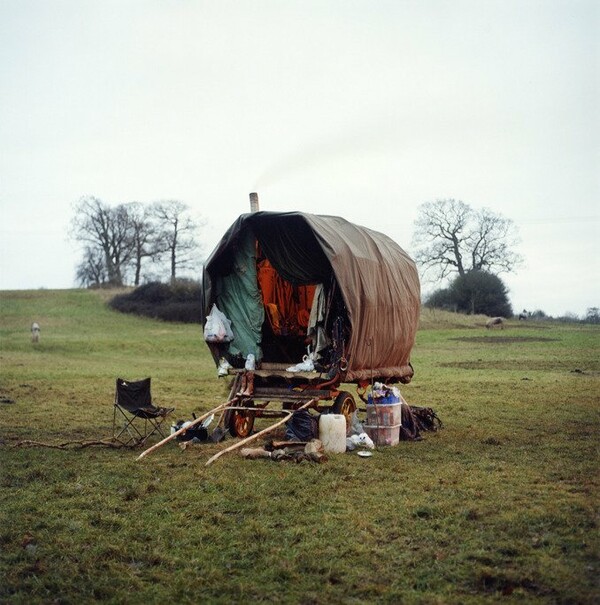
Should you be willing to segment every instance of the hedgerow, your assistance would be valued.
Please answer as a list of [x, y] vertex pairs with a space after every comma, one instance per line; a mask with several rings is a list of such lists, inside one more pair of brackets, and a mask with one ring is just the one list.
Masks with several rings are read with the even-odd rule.
[[109, 306], [115, 310], [125, 313], [135, 314], [171, 322], [194, 323], [201, 323], [201, 288], [199, 283], [186, 280], [180, 280], [172, 284], [153, 282], [143, 285], [128, 293], [117, 295], [109, 302]]

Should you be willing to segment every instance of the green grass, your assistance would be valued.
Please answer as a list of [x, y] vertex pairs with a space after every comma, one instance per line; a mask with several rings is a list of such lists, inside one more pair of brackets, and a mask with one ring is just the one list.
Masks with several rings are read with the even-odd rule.
[[[119, 603], [476, 603], [480, 602], [591, 603], [599, 601], [598, 530], [599, 331], [598, 327], [510, 322], [505, 330], [485, 331], [483, 318], [424, 312], [413, 356], [415, 379], [400, 390], [409, 403], [434, 407], [446, 427], [421, 441], [377, 450], [370, 460], [347, 454], [333, 456], [323, 465], [247, 461], [232, 453], [205, 468], [205, 461], [225, 444], [179, 449], [173, 442], [137, 463], [138, 451], [94, 448], [64, 450], [14, 447], [20, 440], [31, 439], [51, 443], [106, 438], [111, 430], [115, 377], [152, 377], [155, 403], [176, 407], [175, 418], [189, 418], [224, 401], [227, 386], [218, 379], [198, 325], [169, 324], [117, 314], [105, 307], [106, 293], [75, 291], [0, 292], [0, 401], [0, 427], [0, 603], [81, 603], [96, 601]], [[42, 340], [36, 347], [29, 340], [29, 326], [34, 319], [42, 325]]]

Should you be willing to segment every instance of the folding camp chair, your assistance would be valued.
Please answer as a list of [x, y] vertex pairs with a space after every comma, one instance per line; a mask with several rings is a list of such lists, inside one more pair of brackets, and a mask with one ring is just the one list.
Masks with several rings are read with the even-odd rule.
[[[161, 427], [166, 418], [175, 408], [158, 407], [152, 404], [151, 387], [151, 377], [138, 381], [129, 381], [117, 377], [115, 395], [113, 419], [113, 440], [118, 441], [124, 445], [141, 445], [156, 432], [164, 438], [165, 436]], [[125, 422], [121, 427], [117, 426], [117, 413], [121, 415]]]

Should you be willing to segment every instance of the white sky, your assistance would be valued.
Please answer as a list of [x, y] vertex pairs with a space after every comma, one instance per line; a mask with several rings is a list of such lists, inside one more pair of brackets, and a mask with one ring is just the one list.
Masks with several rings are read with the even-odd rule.
[[207, 256], [236, 216], [249, 210], [248, 193], [257, 189], [263, 210], [293, 210], [338, 215], [387, 234], [409, 251], [417, 205], [448, 196], [503, 214], [518, 225], [525, 264], [516, 275], [504, 275], [515, 311], [541, 309], [554, 316], [569, 312], [583, 315], [588, 307], [600, 305], [599, 268], [600, 169], [599, 74], [600, 3], [594, 0], [443, 0], [0, 0], [0, 289], [72, 288], [80, 252], [66, 236], [75, 201], [88, 194], [110, 203], [180, 199], [208, 221], [202, 235]]

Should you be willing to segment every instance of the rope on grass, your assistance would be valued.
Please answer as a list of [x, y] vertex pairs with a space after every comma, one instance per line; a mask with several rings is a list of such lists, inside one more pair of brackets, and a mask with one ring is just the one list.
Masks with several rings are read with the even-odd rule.
[[[64, 450], [69, 449], [81, 449], [93, 446], [101, 446], [115, 448], [131, 447], [117, 442], [101, 440], [79, 441], [71, 441], [60, 443], [47, 443], [30, 440], [24, 440], [16, 443], [12, 447], [45, 447], [55, 449], [60, 449]], [[75, 446], [72, 448], [69, 446]]]

